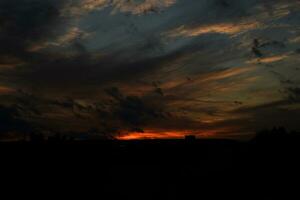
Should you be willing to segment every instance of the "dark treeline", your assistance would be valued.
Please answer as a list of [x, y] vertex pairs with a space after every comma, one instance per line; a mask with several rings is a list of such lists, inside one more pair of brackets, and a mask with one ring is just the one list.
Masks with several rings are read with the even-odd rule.
[[[251, 141], [237, 141], [225, 139], [197, 139], [191, 135], [181, 140], [152, 140], [130, 141], [106, 140], [78, 140], [58, 134], [52, 136], [47, 139], [41, 135], [31, 134], [30, 140], [10, 143], [0, 143], [0, 156], [3, 164], [1, 168], [4, 173], [9, 171], [13, 173], [5, 173], [9, 180], [19, 180], [13, 184], [25, 185], [30, 181], [34, 180], [31, 186], [34, 190], [41, 190], [53, 194], [60, 191], [74, 193], [82, 192], [86, 195], [92, 193], [99, 196], [109, 195], [109, 199], [140, 199], [212, 199], [216, 198], [247, 199], [273, 199], [281, 194], [286, 200], [298, 195], [297, 183], [300, 179], [299, 166], [300, 133], [292, 131], [288, 131], [284, 128], [279, 127], [268, 130], [260, 131]], [[64, 188], [71, 187], [70, 190], [51, 189], [42, 184], [50, 184], [50, 180], [55, 182], [55, 188]], [[88, 194], [82, 191], [90, 191]]]

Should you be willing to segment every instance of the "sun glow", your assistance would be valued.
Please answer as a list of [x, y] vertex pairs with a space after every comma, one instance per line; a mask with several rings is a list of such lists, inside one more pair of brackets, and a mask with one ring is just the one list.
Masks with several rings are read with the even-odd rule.
[[121, 135], [117, 137], [117, 139], [122, 140], [135, 140], [154, 139], [182, 139], [187, 135], [195, 135], [201, 137], [213, 137], [215, 134], [215, 132], [213, 131], [200, 132], [199, 130], [198, 132], [192, 131], [150, 131], [150, 130], [142, 133], [138, 132], [132, 132], [121, 134]]

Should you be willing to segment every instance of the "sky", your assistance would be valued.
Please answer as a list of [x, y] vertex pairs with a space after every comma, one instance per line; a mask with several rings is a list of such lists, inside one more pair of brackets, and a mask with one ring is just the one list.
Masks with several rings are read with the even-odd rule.
[[191, 134], [207, 138], [236, 138], [241, 139], [251, 137], [256, 131], [277, 126], [299, 131], [300, 107], [300, 0], [105, 0], [0, 0], [0, 140], [21, 139], [26, 131], [32, 130], [48, 135], [59, 133], [81, 138], [151, 139], [156, 138], [180, 138]]

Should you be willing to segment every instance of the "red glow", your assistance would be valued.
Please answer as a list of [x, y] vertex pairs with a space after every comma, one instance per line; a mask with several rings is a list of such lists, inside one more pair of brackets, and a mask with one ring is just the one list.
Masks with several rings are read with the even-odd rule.
[[194, 132], [190, 131], [145, 131], [144, 133], [132, 132], [126, 133], [121, 135], [117, 137], [117, 139], [122, 140], [135, 140], [154, 139], [183, 139], [186, 135], [190, 135], [190, 134], [194, 135], [198, 135], [202, 137], [213, 137], [215, 134], [215, 132], [211, 132], [199, 133], [198, 131], [198, 134]]

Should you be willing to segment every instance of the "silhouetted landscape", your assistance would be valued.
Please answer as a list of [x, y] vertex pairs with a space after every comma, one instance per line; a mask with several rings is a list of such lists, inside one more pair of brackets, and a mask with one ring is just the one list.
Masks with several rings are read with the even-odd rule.
[[[33, 135], [30, 141], [4, 143], [0, 144], [1, 159], [7, 163], [1, 166], [8, 166], [10, 171], [14, 171], [12, 177], [26, 177], [16, 184], [26, 184], [28, 179], [39, 180], [33, 184], [40, 189], [39, 182], [55, 181], [56, 188], [65, 187], [65, 183], [75, 190], [90, 188], [95, 194], [100, 188], [105, 192], [100, 195], [107, 195], [112, 198], [173, 199], [193, 199], [197, 197], [201, 199], [223, 198], [230, 197], [236, 199], [272, 199], [282, 194], [288, 199], [298, 196], [299, 166], [300, 134], [296, 132], [290, 132], [283, 128], [273, 128], [275, 129], [260, 131], [251, 141], [240, 141], [225, 139], [197, 139], [191, 135], [181, 140], [133, 140], [129, 141], [111, 140], [92, 140], [76, 141], [57, 136], [44, 141]], [[32, 178], [32, 174], [39, 176]], [[47, 187], [41, 189], [48, 191]]]

